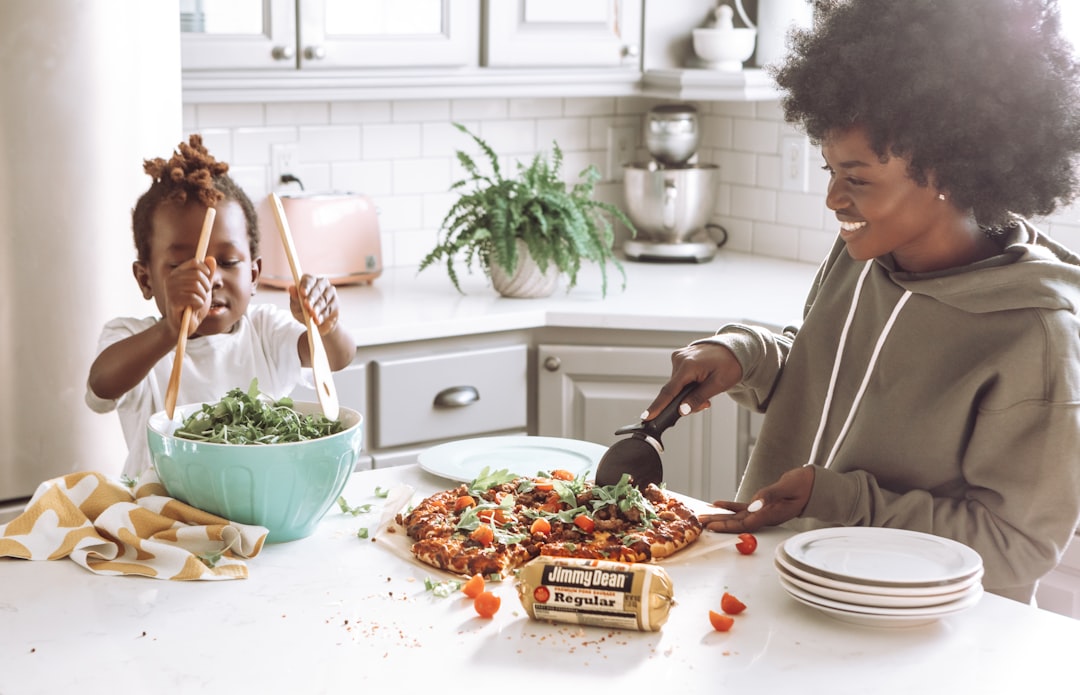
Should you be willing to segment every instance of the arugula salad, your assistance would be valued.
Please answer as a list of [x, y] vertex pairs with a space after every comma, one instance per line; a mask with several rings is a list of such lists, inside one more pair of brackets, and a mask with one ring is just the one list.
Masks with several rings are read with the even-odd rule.
[[276, 401], [270, 399], [259, 391], [257, 381], [253, 379], [247, 391], [237, 388], [230, 390], [218, 403], [206, 404], [186, 418], [174, 433], [177, 438], [213, 443], [242, 444], [275, 444], [297, 442], [330, 436], [346, 429], [340, 420], [331, 420], [320, 414], [302, 414], [293, 409], [293, 400], [287, 397]]

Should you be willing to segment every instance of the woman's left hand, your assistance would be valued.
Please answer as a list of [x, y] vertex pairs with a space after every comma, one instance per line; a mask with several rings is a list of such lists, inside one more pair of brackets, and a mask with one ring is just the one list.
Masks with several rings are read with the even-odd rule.
[[734, 514], [710, 514], [698, 515], [702, 525], [709, 531], [731, 533], [754, 532], [763, 527], [778, 525], [800, 516], [807, 505], [814, 484], [814, 466], [804, 466], [784, 472], [777, 482], [763, 488], [753, 495], [752, 500], [749, 504], [727, 501], [715, 501], [712, 506], [728, 510]]
[[315, 322], [319, 329], [320, 335], [326, 336], [337, 327], [339, 316], [339, 307], [336, 289], [326, 277], [304, 274], [299, 285], [289, 287], [291, 313], [300, 322], [304, 322], [304, 314], [301, 302]]

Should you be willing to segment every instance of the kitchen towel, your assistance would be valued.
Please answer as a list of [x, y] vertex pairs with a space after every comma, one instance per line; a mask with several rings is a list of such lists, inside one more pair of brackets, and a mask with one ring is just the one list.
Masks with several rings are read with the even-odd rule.
[[244, 560], [260, 553], [269, 530], [264, 527], [234, 523], [169, 497], [152, 469], [142, 473], [133, 490], [96, 472], [72, 473], [40, 484], [22, 514], [0, 527], [0, 557], [42, 560], [69, 558], [92, 572], [105, 575], [133, 575], [176, 580], [208, 580], [246, 578], [249, 572]]

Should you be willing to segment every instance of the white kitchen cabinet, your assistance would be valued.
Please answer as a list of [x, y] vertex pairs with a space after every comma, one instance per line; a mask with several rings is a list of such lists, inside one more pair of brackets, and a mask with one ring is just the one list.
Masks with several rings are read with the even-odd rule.
[[635, 72], [640, 71], [641, 42], [643, 11], [642, 0], [485, 0], [484, 7], [485, 32], [483, 65], [490, 67], [585, 67], [624, 68]]
[[[371, 425], [368, 416], [369, 409], [368, 388], [368, 366], [362, 362], [355, 362], [345, 368], [333, 373], [334, 386], [340, 405], [354, 410], [360, 413], [364, 419], [362, 425], [362, 447], [365, 452], [358, 460], [354, 470], [366, 470], [373, 467], [372, 457], [366, 454], [371, 435]], [[295, 401], [318, 402], [318, 395], [313, 385], [303, 384], [294, 389], [291, 396]]]
[[[671, 349], [654, 347], [609, 347], [593, 345], [568, 345], [542, 344], [537, 347], [537, 434], [543, 436], [568, 437], [610, 446], [620, 438], [613, 433], [618, 427], [635, 422], [669, 377]], [[682, 418], [662, 436], [664, 479], [669, 489], [703, 499], [732, 499], [741, 467], [738, 461], [739, 427], [747, 422], [739, 416], [739, 408], [729, 398], [716, 398], [708, 410]]]
[[468, 437], [494, 431], [525, 429], [527, 424], [527, 347], [523, 344], [450, 352], [435, 349], [373, 360], [372, 412], [374, 416], [372, 445], [373, 449], [386, 449], [439, 440]]
[[629, 96], [708, 101], [772, 100], [778, 95], [770, 79], [759, 69], [726, 74], [711, 70], [684, 69], [690, 32], [715, 6], [714, 0], [601, 0], [482, 0], [425, 0], [181, 0], [182, 100], [187, 104], [375, 100]]
[[[473, 437], [528, 434], [529, 401], [528, 374], [529, 348], [527, 332], [510, 332], [362, 346], [354, 363], [333, 375], [341, 404], [359, 410], [364, 417], [363, 468], [378, 468], [415, 463], [421, 452], [440, 443]], [[316, 400], [315, 392], [305, 386], [294, 391], [294, 398]]]
[[182, 62], [184, 71], [257, 70], [272, 71], [454, 67], [476, 66], [479, 58], [479, 0], [299, 0], [181, 0]]

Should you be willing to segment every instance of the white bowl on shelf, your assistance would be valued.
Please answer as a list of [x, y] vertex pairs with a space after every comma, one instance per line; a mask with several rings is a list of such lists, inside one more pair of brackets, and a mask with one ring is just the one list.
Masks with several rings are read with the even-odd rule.
[[694, 28], [692, 34], [692, 41], [694, 50], [699, 59], [709, 68], [724, 71], [742, 71], [744, 62], [750, 58], [754, 51], [757, 31], [753, 28]]

